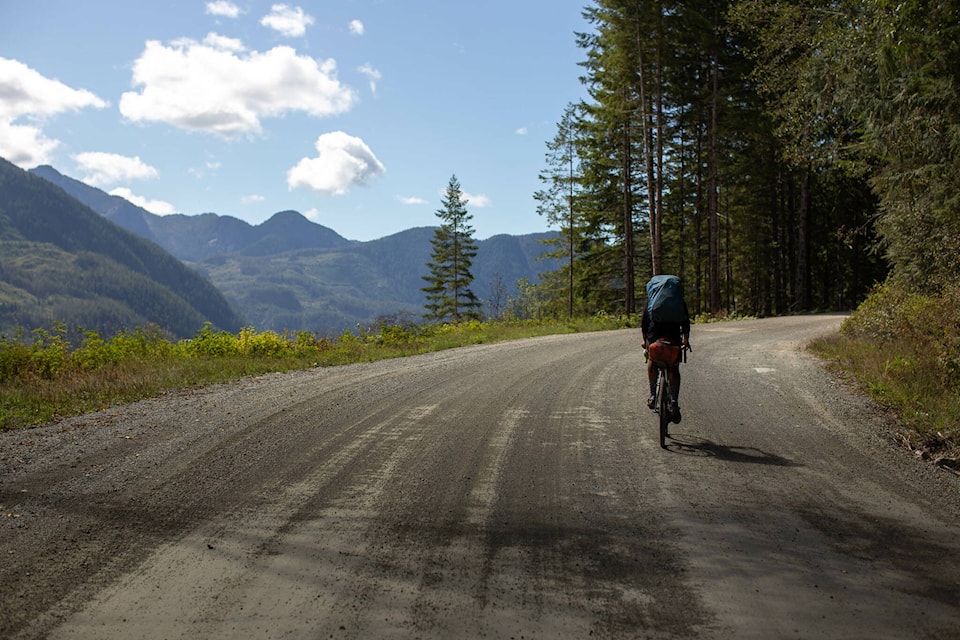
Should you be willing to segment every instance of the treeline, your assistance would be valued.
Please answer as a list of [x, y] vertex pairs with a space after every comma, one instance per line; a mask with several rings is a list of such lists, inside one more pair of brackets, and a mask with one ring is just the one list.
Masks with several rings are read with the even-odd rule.
[[683, 276], [692, 313], [766, 315], [857, 306], [873, 284], [887, 278], [920, 278], [933, 290], [956, 278], [960, 264], [960, 162], [960, 99], [960, 18], [956, 2], [696, 1], [598, 0], [583, 10], [589, 29], [576, 35], [584, 54], [582, 79], [590, 98], [567, 107], [548, 146], [542, 189], [536, 195], [539, 212], [562, 231], [551, 255], [564, 260], [566, 267], [545, 277], [542, 292], [556, 313], [637, 312], [643, 284], [652, 274], [670, 272]]

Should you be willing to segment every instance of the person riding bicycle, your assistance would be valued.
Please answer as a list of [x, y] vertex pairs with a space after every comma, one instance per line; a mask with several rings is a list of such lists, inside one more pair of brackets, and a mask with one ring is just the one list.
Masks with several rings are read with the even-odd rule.
[[659, 275], [650, 279], [646, 286], [648, 301], [644, 307], [641, 326], [643, 341], [643, 348], [648, 357], [648, 378], [650, 386], [649, 407], [654, 408], [657, 388], [657, 363], [661, 362], [667, 364], [671, 395], [669, 408], [674, 422], [680, 423], [679, 395], [681, 379], [679, 368], [681, 350], [689, 346], [690, 320], [679, 277], [671, 275]]

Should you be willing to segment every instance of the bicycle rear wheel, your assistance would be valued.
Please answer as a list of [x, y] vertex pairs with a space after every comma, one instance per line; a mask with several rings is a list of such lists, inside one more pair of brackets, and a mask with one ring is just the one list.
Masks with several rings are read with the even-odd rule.
[[659, 374], [657, 392], [657, 411], [659, 419], [659, 437], [661, 449], [666, 447], [666, 439], [668, 435], [668, 427], [671, 417], [669, 407], [669, 387], [665, 369], [661, 368]]

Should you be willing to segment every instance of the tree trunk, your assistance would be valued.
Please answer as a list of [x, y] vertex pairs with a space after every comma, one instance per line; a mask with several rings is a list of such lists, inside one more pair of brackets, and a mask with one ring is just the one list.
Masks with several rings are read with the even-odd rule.
[[568, 276], [568, 316], [572, 319], [574, 312], [574, 226], [575, 221], [574, 204], [574, 187], [573, 164], [573, 150], [571, 141], [568, 151], [570, 155], [569, 212], [568, 243], [568, 257], [569, 261]]
[[662, 271], [662, 244], [661, 223], [655, 179], [652, 135], [652, 107], [648, 113], [645, 87], [646, 77], [643, 61], [642, 44], [638, 23], [637, 41], [639, 65], [638, 69], [641, 110], [642, 136], [645, 159], [648, 201], [652, 275], [659, 275]]
[[705, 117], [703, 104], [697, 106], [698, 111], [697, 124], [694, 132], [695, 138], [695, 164], [696, 168], [695, 179], [695, 209], [696, 213], [694, 221], [695, 231], [695, 241], [694, 268], [696, 281], [695, 286], [696, 294], [694, 315], [701, 313], [705, 307], [704, 284], [703, 280], [705, 271], [703, 263], [704, 253], [704, 232], [703, 225], [704, 217], [703, 213], [706, 209], [704, 201], [705, 192], [704, 185], [705, 181], [703, 168], [704, 164], [704, 123]]
[[625, 311], [627, 315], [635, 314], [635, 283], [633, 221], [632, 214], [633, 203], [632, 198], [632, 185], [631, 176], [632, 172], [630, 126], [631, 119], [628, 115], [624, 132], [623, 185], [624, 210], [623, 214], [625, 265]]
[[807, 310], [811, 307], [810, 282], [810, 261], [809, 227], [810, 215], [810, 167], [804, 167], [802, 176], [797, 227], [797, 266], [796, 277], [795, 310]]
[[712, 61], [711, 116], [708, 146], [709, 161], [708, 178], [708, 216], [710, 311], [715, 314], [721, 310], [720, 272], [720, 235], [718, 215], [718, 164], [719, 156], [717, 139], [719, 99], [719, 66], [718, 53], [714, 50]]
[[662, 273], [662, 235], [663, 213], [662, 205], [663, 189], [663, 175], [664, 171], [663, 156], [664, 152], [663, 143], [663, 79], [662, 56], [663, 16], [662, 3], [658, 1], [657, 6], [658, 14], [657, 18], [656, 63], [656, 121], [655, 125], [657, 157], [655, 173], [656, 178], [655, 191], [656, 204], [655, 209], [657, 221], [657, 246], [659, 255], [659, 268], [655, 274]]

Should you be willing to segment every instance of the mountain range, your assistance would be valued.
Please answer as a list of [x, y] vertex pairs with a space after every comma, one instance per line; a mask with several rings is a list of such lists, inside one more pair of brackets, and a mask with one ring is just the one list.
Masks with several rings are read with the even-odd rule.
[[[159, 216], [44, 166], [22, 173], [32, 179], [32, 194], [24, 200], [52, 215], [62, 216], [61, 228], [72, 229], [76, 218], [89, 226], [91, 214], [110, 229], [117, 247], [131, 246], [135, 255], [160, 252], [189, 272], [179, 280], [199, 279], [216, 288], [205, 297], [211, 305], [215, 300], [230, 310], [228, 316], [214, 316], [198, 308], [197, 313], [217, 326], [232, 331], [242, 324], [260, 330], [305, 330], [324, 335], [368, 325], [383, 317], [419, 319], [423, 311], [423, 277], [426, 273], [434, 227], [415, 228], [368, 242], [351, 241], [293, 211], [281, 211], [257, 226], [233, 217], [215, 214]], [[542, 262], [543, 242], [555, 232], [520, 236], [501, 235], [478, 241], [479, 249], [472, 271], [475, 277], [473, 291], [481, 298], [514, 295], [518, 280], [539, 281], [539, 273], [560, 268], [555, 261]], [[93, 302], [57, 302], [13, 285], [25, 264], [6, 257], [15, 255], [4, 246], [4, 255], [0, 262], [0, 330], [10, 330], [4, 308], [32, 299], [38, 307], [28, 317], [40, 320], [83, 320], [89, 328], [100, 328], [91, 321]], [[22, 231], [6, 235], [3, 223], [7, 187], [3, 180], [13, 166], [5, 162], [0, 177], [0, 241], [24, 241]], [[116, 314], [111, 326], [143, 324], [143, 319], [166, 327], [166, 316], [151, 317]], [[203, 323], [192, 312], [170, 332], [190, 335]], [[91, 251], [79, 234], [68, 248], [58, 247], [71, 256]], [[164, 307], [167, 297], [141, 290], [138, 298], [155, 299], [157, 307]], [[17, 255], [42, 254], [38, 246], [18, 248]], [[86, 314], [69, 313], [71, 306], [88, 309]], [[51, 193], [41, 193], [40, 184], [48, 185]], [[84, 289], [84, 283], [73, 283], [74, 291]], [[29, 239], [32, 243], [45, 242], [41, 237]]]
[[156, 245], [110, 222], [48, 182], [0, 158], [0, 332], [10, 337], [21, 329], [49, 328], [57, 322], [107, 333], [155, 324], [175, 336], [189, 336], [207, 322], [226, 330], [238, 330], [243, 320], [213, 283]]

